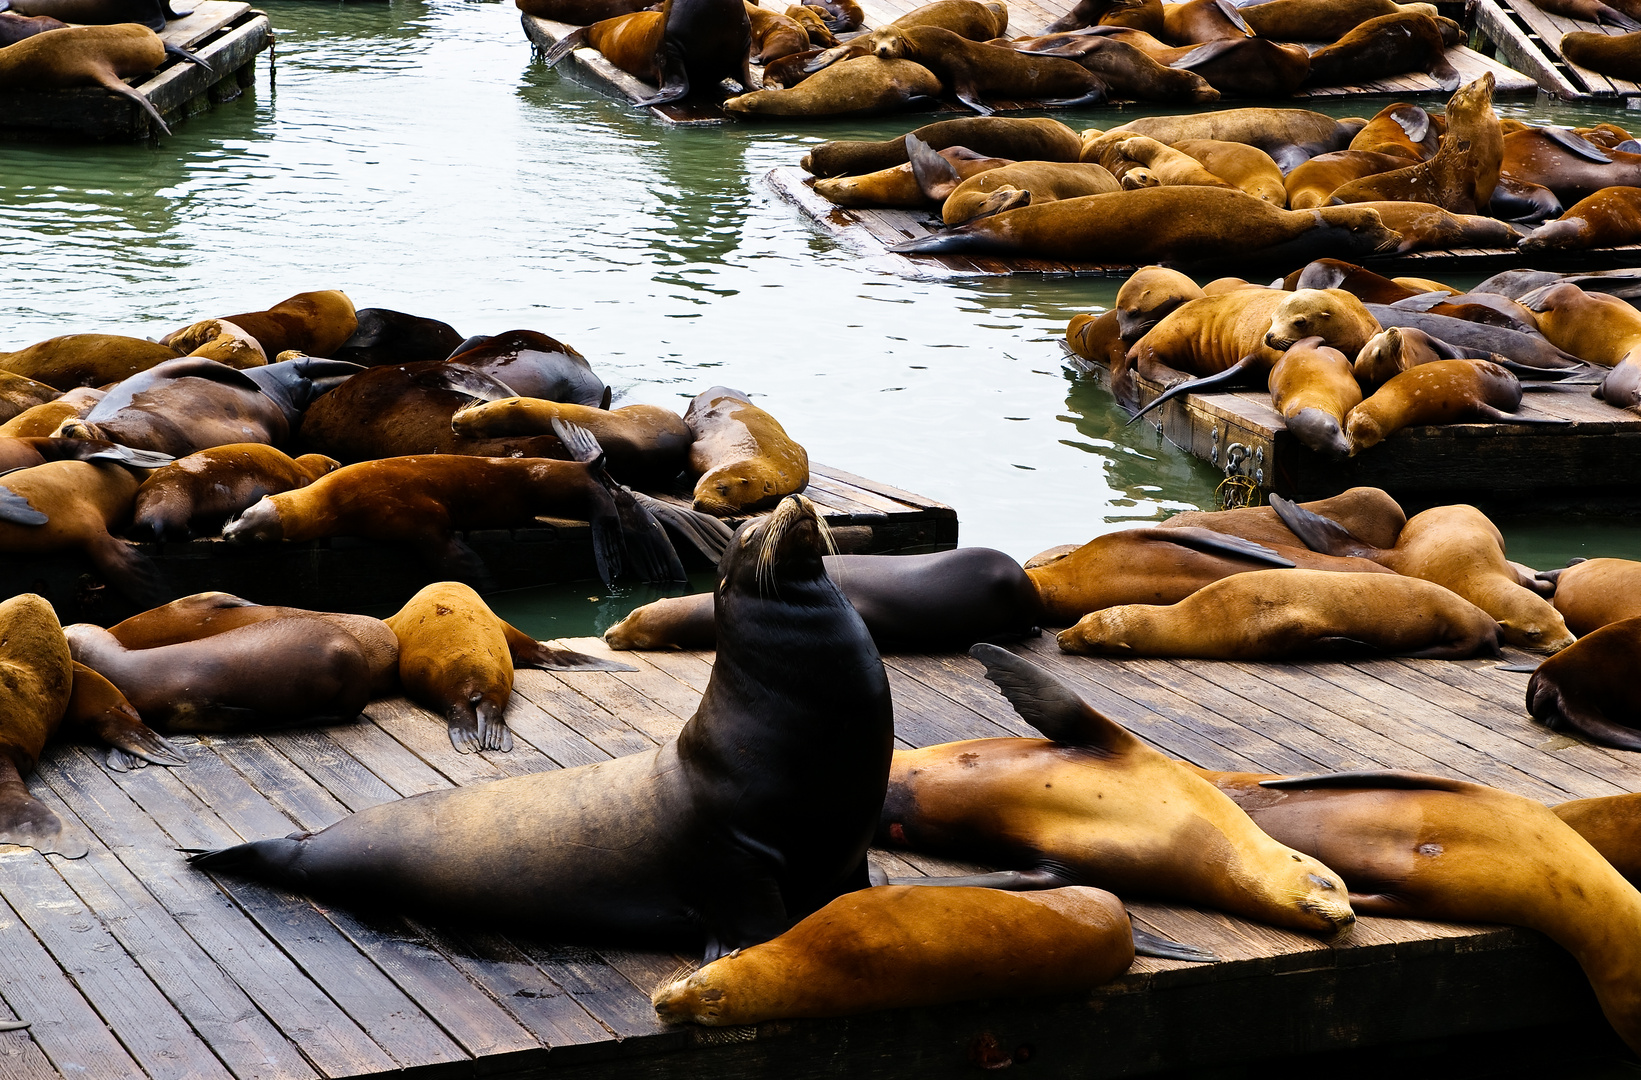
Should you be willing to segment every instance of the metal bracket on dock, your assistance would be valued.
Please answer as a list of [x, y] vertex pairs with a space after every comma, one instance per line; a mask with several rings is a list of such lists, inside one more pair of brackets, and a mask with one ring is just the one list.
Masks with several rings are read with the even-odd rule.
[[[1264, 481], [1264, 451], [1262, 446], [1251, 447], [1239, 442], [1233, 442], [1226, 446], [1224, 468], [1226, 477], [1242, 476], [1253, 480], [1256, 485], [1262, 486]], [[1211, 430], [1210, 463], [1216, 466], [1220, 466], [1220, 450], [1221, 430], [1216, 424]]]

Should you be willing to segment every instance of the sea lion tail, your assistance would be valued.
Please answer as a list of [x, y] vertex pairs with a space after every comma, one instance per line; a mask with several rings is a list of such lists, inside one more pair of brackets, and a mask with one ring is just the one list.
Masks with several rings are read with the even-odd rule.
[[209, 62], [196, 54], [170, 43], [165, 43], [165, 54], [173, 59], [181, 60], [204, 68], [207, 73], [215, 74]]
[[95, 77], [95, 81], [109, 91], [128, 98], [135, 102], [148, 113], [153, 123], [164, 134], [170, 137], [172, 133], [156, 106], [133, 87], [106, 71], [98, 71]]
[[552, 67], [559, 63], [562, 59], [576, 49], [587, 45], [588, 39], [588, 27], [580, 27], [560, 40], [545, 52], [542, 57], [543, 61], [548, 67]]
[[77, 859], [86, 856], [88, 849], [84, 841], [67, 831], [62, 820], [57, 813], [30, 793], [22, 780], [0, 781], [0, 843], [32, 847], [41, 852], [58, 854], [70, 859]]
[[312, 834], [298, 831], [285, 837], [251, 842], [220, 849], [204, 850], [184, 849], [189, 865], [212, 873], [224, 872], [288, 886], [301, 887], [308, 876], [300, 867], [303, 844]]
[[1316, 513], [1278, 495], [1271, 495], [1270, 504], [1283, 524], [1313, 551], [1335, 556], [1370, 557], [1377, 550], [1353, 534], [1337, 521]]

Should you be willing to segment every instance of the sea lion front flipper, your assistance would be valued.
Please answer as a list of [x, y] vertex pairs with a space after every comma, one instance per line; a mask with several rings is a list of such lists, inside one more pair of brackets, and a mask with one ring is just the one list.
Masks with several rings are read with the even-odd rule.
[[1496, 664], [1494, 670], [1516, 673], [1531, 673], [1536, 672], [1541, 664], [1537, 662], [1532, 663]]
[[657, 93], [649, 98], [639, 100], [634, 103], [641, 107], [650, 107], [672, 103], [688, 96], [691, 88], [683, 56], [677, 43], [664, 41], [661, 50], [662, 54], [660, 70], [661, 76]]
[[1410, 141], [1416, 144], [1423, 142], [1429, 133], [1430, 117], [1427, 111], [1417, 105], [1403, 105], [1393, 109], [1389, 117], [1399, 126]]
[[985, 665], [987, 678], [998, 687], [1022, 719], [1051, 740], [1103, 753], [1119, 753], [1140, 745], [1131, 734], [1089, 705], [1078, 695], [1038, 665], [996, 645], [980, 643], [970, 648], [969, 654]]
[[733, 537], [733, 530], [718, 517], [695, 510], [691, 507], [676, 505], [633, 490], [633, 498], [675, 536], [684, 539], [715, 565], [721, 559]]
[[26, 497], [0, 485], [0, 521], [8, 522], [21, 525], [34, 526], [44, 525], [50, 520], [48, 516], [33, 506]]
[[1148, 538], [1181, 546], [1207, 553], [1243, 558], [1276, 568], [1293, 568], [1296, 564], [1265, 545], [1239, 537], [1195, 526], [1169, 529], [1139, 530], [1148, 533]]
[[1462, 793], [1474, 790], [1476, 785], [1448, 778], [1402, 770], [1358, 770], [1330, 773], [1293, 776], [1260, 781], [1259, 786], [1281, 790], [1327, 789], [1340, 788], [1378, 788], [1404, 790], [1435, 790]]
[[905, 137], [904, 142], [913, 174], [923, 195], [929, 199], [942, 202], [962, 181], [952, 164], [914, 134], [909, 132]]
[[1594, 144], [1570, 129], [1557, 126], [1546, 126], [1540, 130], [1544, 135], [1563, 149], [1568, 151], [1579, 157], [1597, 164], [1611, 164], [1612, 160], [1607, 154]]
[[958, 101], [983, 117], [991, 116], [995, 113], [994, 109], [980, 100], [977, 92], [971, 87], [962, 87], [954, 86], [952, 90], [953, 97]]
[[130, 85], [115, 77], [111, 72], [96, 71], [91, 75], [94, 81], [111, 92], [136, 102], [150, 117], [157, 128], [168, 137], [172, 134], [162, 115], [150, 100]]
[[1135, 413], [1127, 423], [1131, 424], [1173, 398], [1211, 388], [1235, 383], [1243, 377], [1257, 361], [1258, 354], [1249, 354], [1221, 372], [1211, 375], [1188, 379], [1169, 388]]
[[135, 468], [156, 469], [171, 463], [175, 460], [174, 456], [159, 452], [128, 447], [118, 444], [111, 444], [108, 448], [99, 450], [88, 455], [84, 460], [89, 461], [109, 461]]
[[638, 671], [636, 667], [606, 658], [550, 646], [533, 638], [502, 620], [502, 631], [515, 667], [526, 667], [541, 670], [564, 671]]
[[1361, 540], [1339, 523], [1280, 496], [1273, 494], [1268, 501], [1282, 523], [1313, 551], [1334, 556], [1372, 558], [1380, 553], [1378, 549]]
[[0, 781], [0, 843], [32, 847], [45, 854], [58, 854], [70, 859], [77, 859], [87, 855], [88, 849], [84, 841], [69, 833], [58, 814], [31, 794], [20, 779]]
[[1220, 958], [1211, 951], [1139, 930], [1131, 924], [1131, 931], [1136, 955], [1192, 962], [1207, 963], [1217, 962]]

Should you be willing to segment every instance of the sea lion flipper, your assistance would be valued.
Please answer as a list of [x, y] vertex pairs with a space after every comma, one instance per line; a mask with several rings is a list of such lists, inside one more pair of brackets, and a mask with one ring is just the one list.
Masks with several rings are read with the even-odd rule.
[[166, 738], [143, 723], [105, 714], [98, 726], [97, 735], [116, 750], [153, 764], [177, 767], [189, 763]]
[[1053, 741], [1109, 753], [1118, 753], [1138, 744], [1132, 735], [1089, 705], [1078, 695], [1038, 665], [996, 645], [980, 643], [972, 646], [968, 653], [986, 666], [986, 677], [997, 686], [1024, 721]]
[[[542, 55], [543, 62], [550, 68], [556, 65], [566, 56], [576, 49], [587, 45], [587, 27], [583, 26], [562, 38]], [[469, 344], [464, 342], [452, 356], [456, 355]]]
[[[1485, 420], [1493, 422], [1507, 424], [1562, 425], [1573, 423], [1573, 420], [1548, 416], [1523, 415], [1518, 412], [1507, 412], [1490, 405], [1481, 404], [1476, 407], [1476, 414]], [[1583, 384], [1573, 383], [1568, 385], [1578, 386]]]
[[1430, 118], [1427, 111], [1417, 105], [1404, 105], [1393, 109], [1389, 117], [1399, 126], [1410, 141], [1416, 144], [1423, 142], [1429, 133]]
[[166, 55], [171, 58], [194, 64], [203, 68], [209, 73], [213, 73], [211, 66], [206, 60], [194, 53], [167, 42], [164, 46]]
[[616, 507], [620, 548], [625, 561], [638, 573], [642, 580], [653, 583], [682, 583], [687, 581], [687, 574], [665, 528], [637, 499], [631, 490], [609, 480]]
[[1327, 789], [1340, 788], [1379, 788], [1405, 790], [1437, 790], [1461, 793], [1473, 790], [1475, 786], [1458, 780], [1403, 770], [1359, 770], [1285, 777], [1261, 781], [1259, 786], [1279, 790]]
[[71, 859], [76, 859], [88, 854], [85, 842], [68, 831], [57, 813], [30, 793], [22, 780], [0, 782], [0, 843], [32, 847], [43, 853], [58, 854]]
[[661, 77], [657, 93], [649, 98], [639, 100], [634, 103], [642, 107], [649, 107], [671, 103], [685, 98], [690, 93], [690, 83], [686, 66], [677, 42], [668, 41], [663, 43], [661, 61]]
[[611, 659], [554, 647], [533, 638], [503, 621], [502, 631], [515, 667], [526, 667], [542, 670], [571, 671], [637, 671], [636, 667]]
[[915, 885], [929, 887], [967, 887], [990, 888], [1009, 891], [1036, 891], [1078, 885], [1079, 881], [1058, 867], [1040, 867], [1030, 870], [1011, 870], [962, 876], [902, 878], [889, 879], [886, 883], [893, 885]]
[[1435, 307], [1448, 302], [1452, 299], [1451, 294], [1440, 292], [1427, 292], [1418, 294], [1395, 301], [1389, 306], [1401, 310], [1407, 310], [1421, 312], [1427, 312]]
[[1237, 39], [1220, 39], [1202, 45], [1167, 66], [1181, 70], [1190, 70], [1207, 63], [1218, 57], [1228, 50], [1237, 46]]
[[99, 573], [128, 598], [146, 608], [157, 607], [171, 599], [173, 594], [168, 590], [158, 565], [135, 547], [105, 533], [94, 542], [85, 546], [84, 551]]
[[678, 506], [633, 490], [634, 499], [675, 536], [683, 538], [714, 564], [721, 559], [733, 535], [733, 530], [719, 518], [684, 506]]
[[1612, 158], [1594, 144], [1570, 129], [1557, 126], [1547, 126], [1541, 129], [1544, 135], [1562, 148], [1586, 160], [1599, 164], [1612, 164]]
[[133, 87], [116, 77], [111, 72], [97, 71], [93, 73], [93, 80], [111, 92], [130, 99], [138, 104], [150, 117], [155, 126], [164, 134], [168, 136], [172, 134], [163, 117], [153, 103]]
[[50, 520], [48, 516], [33, 506], [26, 497], [7, 488], [0, 487], [0, 521], [22, 525], [35, 526], [44, 525]]
[[1271, 495], [1270, 505], [1284, 525], [1312, 550], [1324, 554], [1343, 557], [1349, 556], [1372, 558], [1378, 551], [1337, 522], [1278, 495]]
[[519, 396], [503, 382], [488, 374], [458, 362], [445, 362], [418, 373], [416, 380], [420, 385], [430, 387], [438, 386], [467, 396], [481, 402], [496, 401]]
[[1215, 374], [1185, 380], [1169, 388], [1135, 413], [1127, 423], [1131, 424], [1168, 401], [1185, 394], [1201, 392], [1206, 389], [1231, 385], [1242, 379], [1258, 360], [1258, 354], [1249, 354], [1224, 370]]
[[108, 448], [96, 451], [88, 455], [84, 460], [91, 461], [110, 461], [137, 468], [156, 469], [173, 462], [175, 458], [171, 455], [159, 452], [128, 447], [118, 444], [111, 444]]
[[1139, 955], [1184, 961], [1206, 963], [1218, 962], [1219, 957], [1211, 951], [1139, 930], [1130, 924], [1135, 953]]
[[1462, 78], [1459, 72], [1448, 60], [1445, 54], [1440, 54], [1432, 62], [1427, 72], [1438, 84], [1444, 91], [1451, 92], [1456, 91], [1462, 83]]
[[1242, 558], [1276, 568], [1293, 568], [1296, 564], [1269, 547], [1250, 540], [1198, 527], [1144, 530], [1156, 540], [1175, 544], [1203, 552]]
[[955, 99], [982, 117], [990, 116], [995, 113], [995, 109], [981, 101], [977, 93], [970, 87], [954, 87], [952, 92]]
[[923, 195], [932, 200], [942, 201], [962, 182], [953, 165], [912, 132], [905, 136], [904, 142], [913, 174]]

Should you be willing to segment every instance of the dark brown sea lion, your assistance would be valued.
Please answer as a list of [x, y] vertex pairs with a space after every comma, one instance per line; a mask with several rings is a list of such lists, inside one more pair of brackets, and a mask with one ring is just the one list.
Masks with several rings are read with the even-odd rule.
[[1323, 258], [1310, 262], [1284, 279], [1283, 288], [1291, 291], [1304, 288], [1320, 289], [1337, 288], [1352, 293], [1366, 304], [1388, 305], [1411, 296], [1419, 295], [1421, 291], [1352, 263], [1332, 258]]
[[[1641, 24], [1622, 11], [1597, 0], [1546, 0], [1541, 9], [1550, 14], [1618, 28], [1630, 32], [1641, 30]], [[1565, 56], [1565, 42], [1563, 42], [1563, 53]]]
[[147, 540], [187, 540], [199, 535], [215, 535], [228, 519], [242, 512], [264, 496], [304, 486], [339, 466], [334, 459], [313, 453], [294, 459], [266, 444], [244, 443], [219, 446], [191, 454], [152, 472], [137, 491], [130, 537]]
[[1161, 63], [1134, 45], [1109, 37], [1074, 34], [1060, 34], [1009, 42], [1007, 46], [1032, 55], [1055, 56], [1073, 60], [1107, 84], [1110, 98], [1149, 101], [1180, 101], [1198, 103], [1217, 101], [1221, 95], [1202, 76]]
[[1606, 188], [1620, 186], [1641, 186], [1641, 154], [1600, 147], [1574, 132], [1561, 127], [1542, 127], [1516, 131], [1505, 137], [1502, 172], [1517, 181], [1547, 186], [1566, 206]]
[[1270, 372], [1269, 383], [1273, 407], [1283, 416], [1286, 428], [1305, 446], [1336, 459], [1349, 456], [1350, 445], [1343, 432], [1344, 419], [1350, 409], [1361, 402], [1362, 394], [1349, 361], [1341, 351], [1326, 346], [1319, 336], [1298, 341], [1288, 348]]
[[1632, 1049], [1641, 1049], [1641, 934], [1641, 895], [1585, 840], [1543, 804], [1492, 788], [1436, 777], [1393, 772], [1289, 778], [1204, 772], [1205, 777], [1228, 794], [1272, 837], [1324, 861], [1343, 876], [1357, 913], [1379, 916], [1520, 925], [1542, 932], [1573, 954], [1585, 971], [1607, 1018]]
[[1421, 3], [1399, 4], [1391, 0], [1329, 0], [1319, 3], [1314, 0], [1266, 0], [1266, 2], [1244, 5], [1238, 10], [1247, 24], [1259, 36], [1288, 41], [1337, 41], [1368, 20], [1382, 16], [1414, 11], [1433, 16], [1436, 12], [1435, 5]]
[[1455, 91], [1461, 82], [1459, 74], [1446, 59], [1449, 43], [1437, 18], [1418, 12], [1400, 12], [1373, 18], [1363, 23], [1332, 44], [1311, 55], [1310, 86], [1336, 86], [1365, 83], [1413, 71], [1426, 72], [1445, 90]]
[[1563, 35], [1560, 45], [1561, 52], [1571, 63], [1598, 73], [1630, 81], [1641, 79], [1641, 35], [1630, 33], [1618, 35], [1584, 32], [1573, 32]]
[[1355, 652], [1456, 659], [1498, 652], [1498, 626], [1488, 614], [1439, 585], [1395, 574], [1357, 574], [1281, 568], [1237, 574], [1208, 585], [1171, 606], [1128, 605], [1093, 611], [1057, 637], [1066, 652], [1137, 657], [1184, 657], [1231, 660], [1284, 660]]
[[881, 42], [896, 35], [902, 30], [918, 27], [944, 29], [972, 42], [988, 42], [1002, 37], [1007, 25], [1008, 14], [1006, 5], [1000, 2], [981, 3], [976, 0], [936, 0], [913, 9], [890, 22], [856, 38], [845, 44], [825, 51], [806, 68], [811, 73], [833, 64], [873, 53]]
[[145, 339], [99, 334], [71, 334], [52, 338], [11, 353], [0, 353], [0, 369], [65, 391], [81, 386], [100, 386], [119, 381], [181, 355], [176, 349]]
[[98, 573], [126, 597], [140, 603], [158, 603], [164, 590], [156, 567], [133, 546], [115, 538], [110, 529], [122, 529], [129, 519], [136, 492], [144, 474], [110, 461], [60, 460], [13, 472], [0, 479], [0, 551], [15, 555], [77, 551], [84, 555]]
[[1603, 745], [1629, 750], [1641, 750], [1641, 686], [1634, 677], [1637, 663], [1641, 661], [1641, 616], [1611, 622], [1587, 634], [1536, 668], [1527, 688], [1527, 708], [1534, 718], [1552, 729], [1573, 731]]
[[468, 338], [449, 356], [450, 361], [481, 371], [512, 389], [515, 395], [607, 408], [611, 391], [592, 370], [585, 357], [572, 347], [545, 334], [528, 330], [512, 330], [499, 335]]
[[1534, 254], [1551, 251], [1572, 251], [1631, 244], [1641, 241], [1641, 187], [1621, 186], [1605, 188], [1575, 203], [1556, 220], [1543, 224], [1519, 242], [1518, 247], [1523, 253]]
[[45, 16], [71, 24], [90, 25], [104, 25], [136, 23], [156, 32], [164, 30], [168, 20], [181, 18], [192, 13], [175, 11], [168, 0], [8, 0], [5, 9], [22, 16]]
[[0, 10], [0, 47], [12, 44], [48, 30], [66, 28], [69, 24], [47, 16], [23, 16], [8, 10]]
[[[297, 294], [263, 311], [224, 316], [222, 320], [241, 328], [257, 340], [270, 360], [289, 350], [324, 358], [343, 345], [357, 329], [357, 317], [352, 302], [340, 290], [325, 290]], [[170, 339], [185, 332], [185, 328], [161, 339], [163, 343], [169, 343]]]
[[1254, 33], [1230, 0], [1186, 0], [1180, 3], [1164, 3], [1162, 39], [1175, 46], [1194, 45], [1218, 40], [1253, 37]]
[[494, 378], [461, 363], [438, 361], [370, 367], [320, 399], [303, 414], [301, 440], [305, 447], [347, 463], [411, 454], [442, 453], [505, 457], [515, 456], [563, 458], [567, 456], [557, 437], [551, 434], [507, 438], [473, 437], [452, 431], [451, 420], [455, 413], [474, 402], [515, 397], [516, 391]]
[[866, 854], [882, 804], [894, 743], [889, 685], [866, 627], [823, 570], [820, 526], [812, 503], [794, 496], [768, 517], [742, 529], [719, 567], [717, 656], [701, 706], [675, 739], [652, 751], [589, 766], [527, 775], [489, 784], [421, 795], [362, 811], [325, 830], [195, 856], [200, 869], [254, 875], [353, 903], [431, 910], [466, 919], [482, 909], [489, 924], [520, 923], [563, 937], [601, 936], [685, 946], [704, 943], [707, 959], [775, 937], [841, 893], [868, 885]]
[[1311, 70], [1309, 54], [1302, 45], [1275, 42], [1259, 37], [1220, 38], [1197, 46], [1182, 46], [1155, 58], [1170, 66], [1198, 74], [1223, 95], [1250, 97], [1284, 97], [1293, 93], [1305, 84]]
[[1483, 360], [1439, 360], [1414, 367], [1391, 378], [1348, 415], [1345, 430], [1352, 443], [1352, 456], [1378, 444], [1403, 427], [1448, 423], [1479, 422], [1524, 423], [1526, 419], [1513, 415], [1521, 403], [1521, 384], [1515, 375], [1498, 364]]
[[62, 395], [56, 389], [40, 382], [8, 372], [0, 371], [0, 412], [8, 421], [36, 406], [54, 401]]
[[85, 665], [75, 662], [73, 666], [73, 688], [62, 722], [65, 730], [93, 737], [108, 745], [107, 764], [115, 772], [124, 772], [150, 763], [176, 766], [185, 765], [186, 761], [167, 740], [147, 726], [131, 704], [110, 681]]
[[[652, 52], [626, 50], [627, 56], [620, 61], [611, 55], [611, 62], [657, 87], [657, 93], [634, 104], [649, 106], [665, 104], [693, 96], [711, 99], [723, 97], [722, 81], [729, 78], [745, 89], [752, 86], [748, 67], [751, 48], [751, 27], [743, 0], [664, 0], [660, 13], [658, 34], [650, 30], [637, 36]], [[552, 67], [575, 49], [587, 43], [593, 27], [587, 27], [565, 36], [544, 55], [544, 62]], [[621, 19], [640, 19], [649, 13], [641, 12]]]
[[1207, 782], [1141, 742], [1039, 666], [996, 646], [981, 644], [970, 650], [1021, 717], [1048, 738], [978, 739], [895, 752], [878, 834], [883, 846], [1003, 865], [1011, 869], [967, 878], [931, 879], [933, 883], [1029, 890], [1087, 884], [1211, 907], [1269, 924], [1336, 938], [1356, 921], [1337, 875], [1320, 863], [1272, 841]]
[[462, 344], [463, 338], [452, 326], [440, 321], [383, 308], [367, 308], [356, 310], [357, 329], [342, 345], [335, 349], [333, 358], [368, 366], [442, 360], [448, 358]]
[[[1072, 162], [1080, 160], [1081, 141], [1076, 131], [1051, 118], [965, 117], [935, 122], [909, 132], [936, 151], [960, 145], [977, 154], [1013, 160], [1034, 160]], [[817, 177], [863, 174], [908, 163], [909, 155], [904, 135], [879, 142], [859, 141], [823, 142], [807, 152], [799, 164]]]
[[1552, 601], [1572, 632], [1581, 636], [1614, 622], [1641, 616], [1641, 562], [1614, 558], [1598, 558], [1579, 562], [1560, 570], [1547, 572], [1540, 577], [1553, 581], [1555, 588]]
[[1098, 24], [1132, 28], [1150, 34], [1162, 34], [1164, 24], [1164, 14], [1161, 0], [1079, 0], [1066, 14], [1045, 27], [1043, 33], [1050, 34], [1073, 31]]
[[470, 404], [456, 412], [448, 423], [455, 434], [477, 441], [553, 435], [555, 422], [576, 424], [592, 434], [607, 453], [610, 473], [619, 481], [647, 489], [663, 486], [676, 478], [688, 462], [693, 435], [683, 419], [671, 409], [644, 403], [608, 410], [530, 398], [513, 397]]
[[1285, 178], [1288, 207], [1297, 210], [1329, 205], [1336, 190], [1353, 181], [1407, 167], [1407, 159], [1399, 154], [1390, 154], [1350, 149], [1318, 155], [1293, 168]]
[[7, 690], [0, 698], [0, 843], [23, 845], [77, 859], [87, 853], [84, 841], [65, 833], [64, 824], [56, 813], [29, 793], [22, 776], [32, 771], [44, 747], [59, 726], [70, 699], [73, 679], [72, 658], [52, 606], [43, 598], [29, 592], [0, 601], [0, 672]]
[[1551, 190], [1541, 185], [1519, 180], [1502, 173], [1488, 206], [1488, 213], [1499, 218], [1522, 224], [1531, 224], [1558, 216], [1563, 212], [1562, 203]]
[[699, 477], [694, 487], [694, 509], [721, 515], [740, 514], [780, 502], [785, 496], [803, 491], [810, 479], [807, 451], [788, 436], [777, 420], [738, 391], [719, 386], [700, 393], [691, 403], [683, 418], [693, 437], [689, 450], [689, 469]]
[[[582, 26], [643, 10], [654, 5], [654, 0], [515, 0], [516, 6], [526, 14], [547, 20]], [[405, 357], [401, 361], [407, 361], [414, 358]]]
[[1354, 203], [1387, 200], [1433, 203], [1455, 213], [1476, 214], [1488, 207], [1502, 167], [1503, 139], [1497, 116], [1491, 105], [1495, 81], [1491, 71], [1486, 74], [1459, 89], [1450, 99], [1445, 113], [1448, 129], [1436, 154], [1430, 160], [1348, 183], [1333, 193], [1334, 202]]
[[1385, 225], [1402, 236], [1401, 242], [1396, 249], [1397, 253], [1434, 249], [1475, 248], [1512, 248], [1526, 233], [1519, 228], [1493, 217], [1470, 214], [1455, 214], [1433, 204], [1395, 201], [1376, 201], [1353, 204], [1376, 210]]
[[889, 885], [844, 894], [773, 940], [735, 952], [658, 988], [651, 999], [658, 1015], [666, 1023], [692, 1022], [708, 1026], [741, 1025], [788, 1018], [841, 1016], [970, 1000], [1084, 992], [1125, 972], [1136, 952], [1131, 924], [1119, 898], [1107, 892], [1078, 886], [1020, 895], [982, 888], [932, 889], [915, 885]]
[[1439, 360], [1470, 359], [1497, 359], [1452, 346], [1415, 327], [1392, 327], [1371, 338], [1359, 352], [1353, 364], [1354, 376], [1363, 387], [1375, 388], [1402, 372], [1414, 367]]
[[1513, 366], [1525, 374], [1539, 374], [1565, 369], [1581, 370], [1586, 366], [1575, 357], [1551, 344], [1539, 334], [1521, 332], [1508, 327], [1391, 305], [1370, 302], [1366, 306], [1383, 327], [1414, 327], [1472, 356], [1498, 355], [1506, 366]]
[[936, 74], [949, 93], [982, 116], [994, 111], [982, 100], [987, 97], [1039, 101], [1046, 104], [1065, 105], [1102, 101], [1106, 91], [1105, 84], [1077, 62], [1055, 57], [1030, 57], [1007, 48], [971, 41], [945, 28], [927, 26], [891, 27], [875, 32], [874, 55], [883, 60], [908, 60], [921, 64]]
[[[825, 568], [863, 619], [879, 648], [918, 651], [968, 647], [977, 641], [1024, 635], [1034, 630], [1042, 619], [1036, 586], [1020, 565], [1004, 553], [988, 548], [961, 548], [919, 555], [828, 555]], [[637, 608], [603, 635], [612, 648], [630, 650], [676, 648], [711, 649], [715, 641], [713, 597], [708, 592], [664, 599]]]

